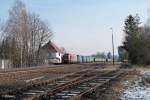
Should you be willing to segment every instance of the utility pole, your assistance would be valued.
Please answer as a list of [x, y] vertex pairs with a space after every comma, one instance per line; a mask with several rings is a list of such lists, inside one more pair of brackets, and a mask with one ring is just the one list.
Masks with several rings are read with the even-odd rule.
[[20, 54], [21, 58], [21, 69], [22, 67], [22, 46], [21, 49], [21, 56]]
[[113, 66], [114, 64], [114, 41], [113, 32], [113, 28], [112, 27], [110, 28], [112, 31], [112, 46], [113, 58]]
[[21, 48], [20, 53], [20, 65], [21, 63], [20, 67], [22, 68], [23, 64], [22, 65], [23, 61], [22, 62], [23, 58], [23, 53], [22, 46], [22, 42], [20, 45]]

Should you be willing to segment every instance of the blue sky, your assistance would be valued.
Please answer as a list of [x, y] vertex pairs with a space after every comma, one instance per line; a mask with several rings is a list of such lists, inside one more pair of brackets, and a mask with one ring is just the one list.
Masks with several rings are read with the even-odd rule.
[[[136, 15], [134, 14], [138, 13], [141, 18], [141, 22], [145, 24], [147, 17], [148, 19], [148, 10], [150, 7], [150, 1], [148, 0], [23, 0], [23, 1], [26, 5], [26, 9], [27, 7], [28, 11], [38, 13], [41, 17], [43, 19], [48, 21], [51, 26], [54, 36], [53, 40], [58, 46], [62, 46], [66, 48], [68, 52], [72, 52], [74, 53], [87, 55], [92, 54], [98, 51], [102, 52], [105, 51], [105, 52], [112, 51], [111, 44], [111, 32], [110, 27], [113, 27], [114, 31], [115, 49], [115, 54], [117, 54], [117, 46], [121, 44], [124, 38], [123, 29], [124, 21], [126, 17], [130, 14]], [[14, 2], [14, 0], [1, 0], [0, 7], [0, 18], [5, 20], [6, 19], [7, 19], [9, 7], [10, 8]]]

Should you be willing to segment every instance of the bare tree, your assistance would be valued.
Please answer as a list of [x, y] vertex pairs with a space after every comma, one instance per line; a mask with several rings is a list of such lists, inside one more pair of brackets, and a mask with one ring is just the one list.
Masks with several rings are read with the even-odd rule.
[[[31, 52], [32, 54], [31, 54], [32, 56], [32, 57], [39, 61], [40, 60], [41, 62], [40, 54], [40, 50], [43, 44], [44, 44], [51, 39], [52, 35], [52, 33], [49, 27], [48, 23], [47, 23], [44, 21], [40, 19], [39, 15], [34, 14], [30, 14], [30, 22], [29, 20], [30, 24], [29, 23], [30, 27], [30, 30], [29, 28], [30, 32], [30, 44], [31, 44], [29, 48], [30, 48], [30, 54]], [[32, 52], [36, 52], [37, 53], [34, 53]], [[32, 53], [33, 54], [34, 54], [33, 56]]]
[[[10, 9], [9, 13], [9, 17], [6, 23], [6, 28], [5, 26], [4, 35], [5, 33], [8, 39], [9, 37], [9, 42], [13, 44], [14, 45], [13, 50], [14, 48], [13, 55], [12, 54], [10, 58], [12, 58], [13, 62], [18, 62], [13, 65], [22, 66], [32, 66], [36, 64], [39, 64], [38, 61], [41, 61], [40, 56], [40, 50], [43, 44], [51, 39], [52, 35], [52, 33], [49, 27], [48, 23], [47, 23], [40, 18], [39, 15], [35, 14], [36, 13], [31, 13], [27, 11], [25, 6], [20, 0], [16, 0], [13, 7]], [[15, 58], [17, 57], [18, 59], [16, 60]], [[19, 61], [19, 65], [18, 63]]]

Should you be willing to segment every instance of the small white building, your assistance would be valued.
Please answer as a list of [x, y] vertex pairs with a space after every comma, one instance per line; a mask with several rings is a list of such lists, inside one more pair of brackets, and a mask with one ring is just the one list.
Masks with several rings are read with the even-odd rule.
[[42, 47], [43, 51], [43, 53], [45, 56], [45, 62], [48, 63], [62, 63], [62, 59], [63, 51], [52, 42], [50, 41]]

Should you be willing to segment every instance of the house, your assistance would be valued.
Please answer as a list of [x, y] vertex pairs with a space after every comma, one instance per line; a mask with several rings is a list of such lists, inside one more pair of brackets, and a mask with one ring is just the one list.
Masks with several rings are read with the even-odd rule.
[[45, 63], [62, 63], [62, 55], [64, 54], [63, 50], [62, 50], [53, 43], [54, 42], [49, 41], [49, 42], [45, 44], [42, 48], [42, 55], [43, 55], [45, 59]]

